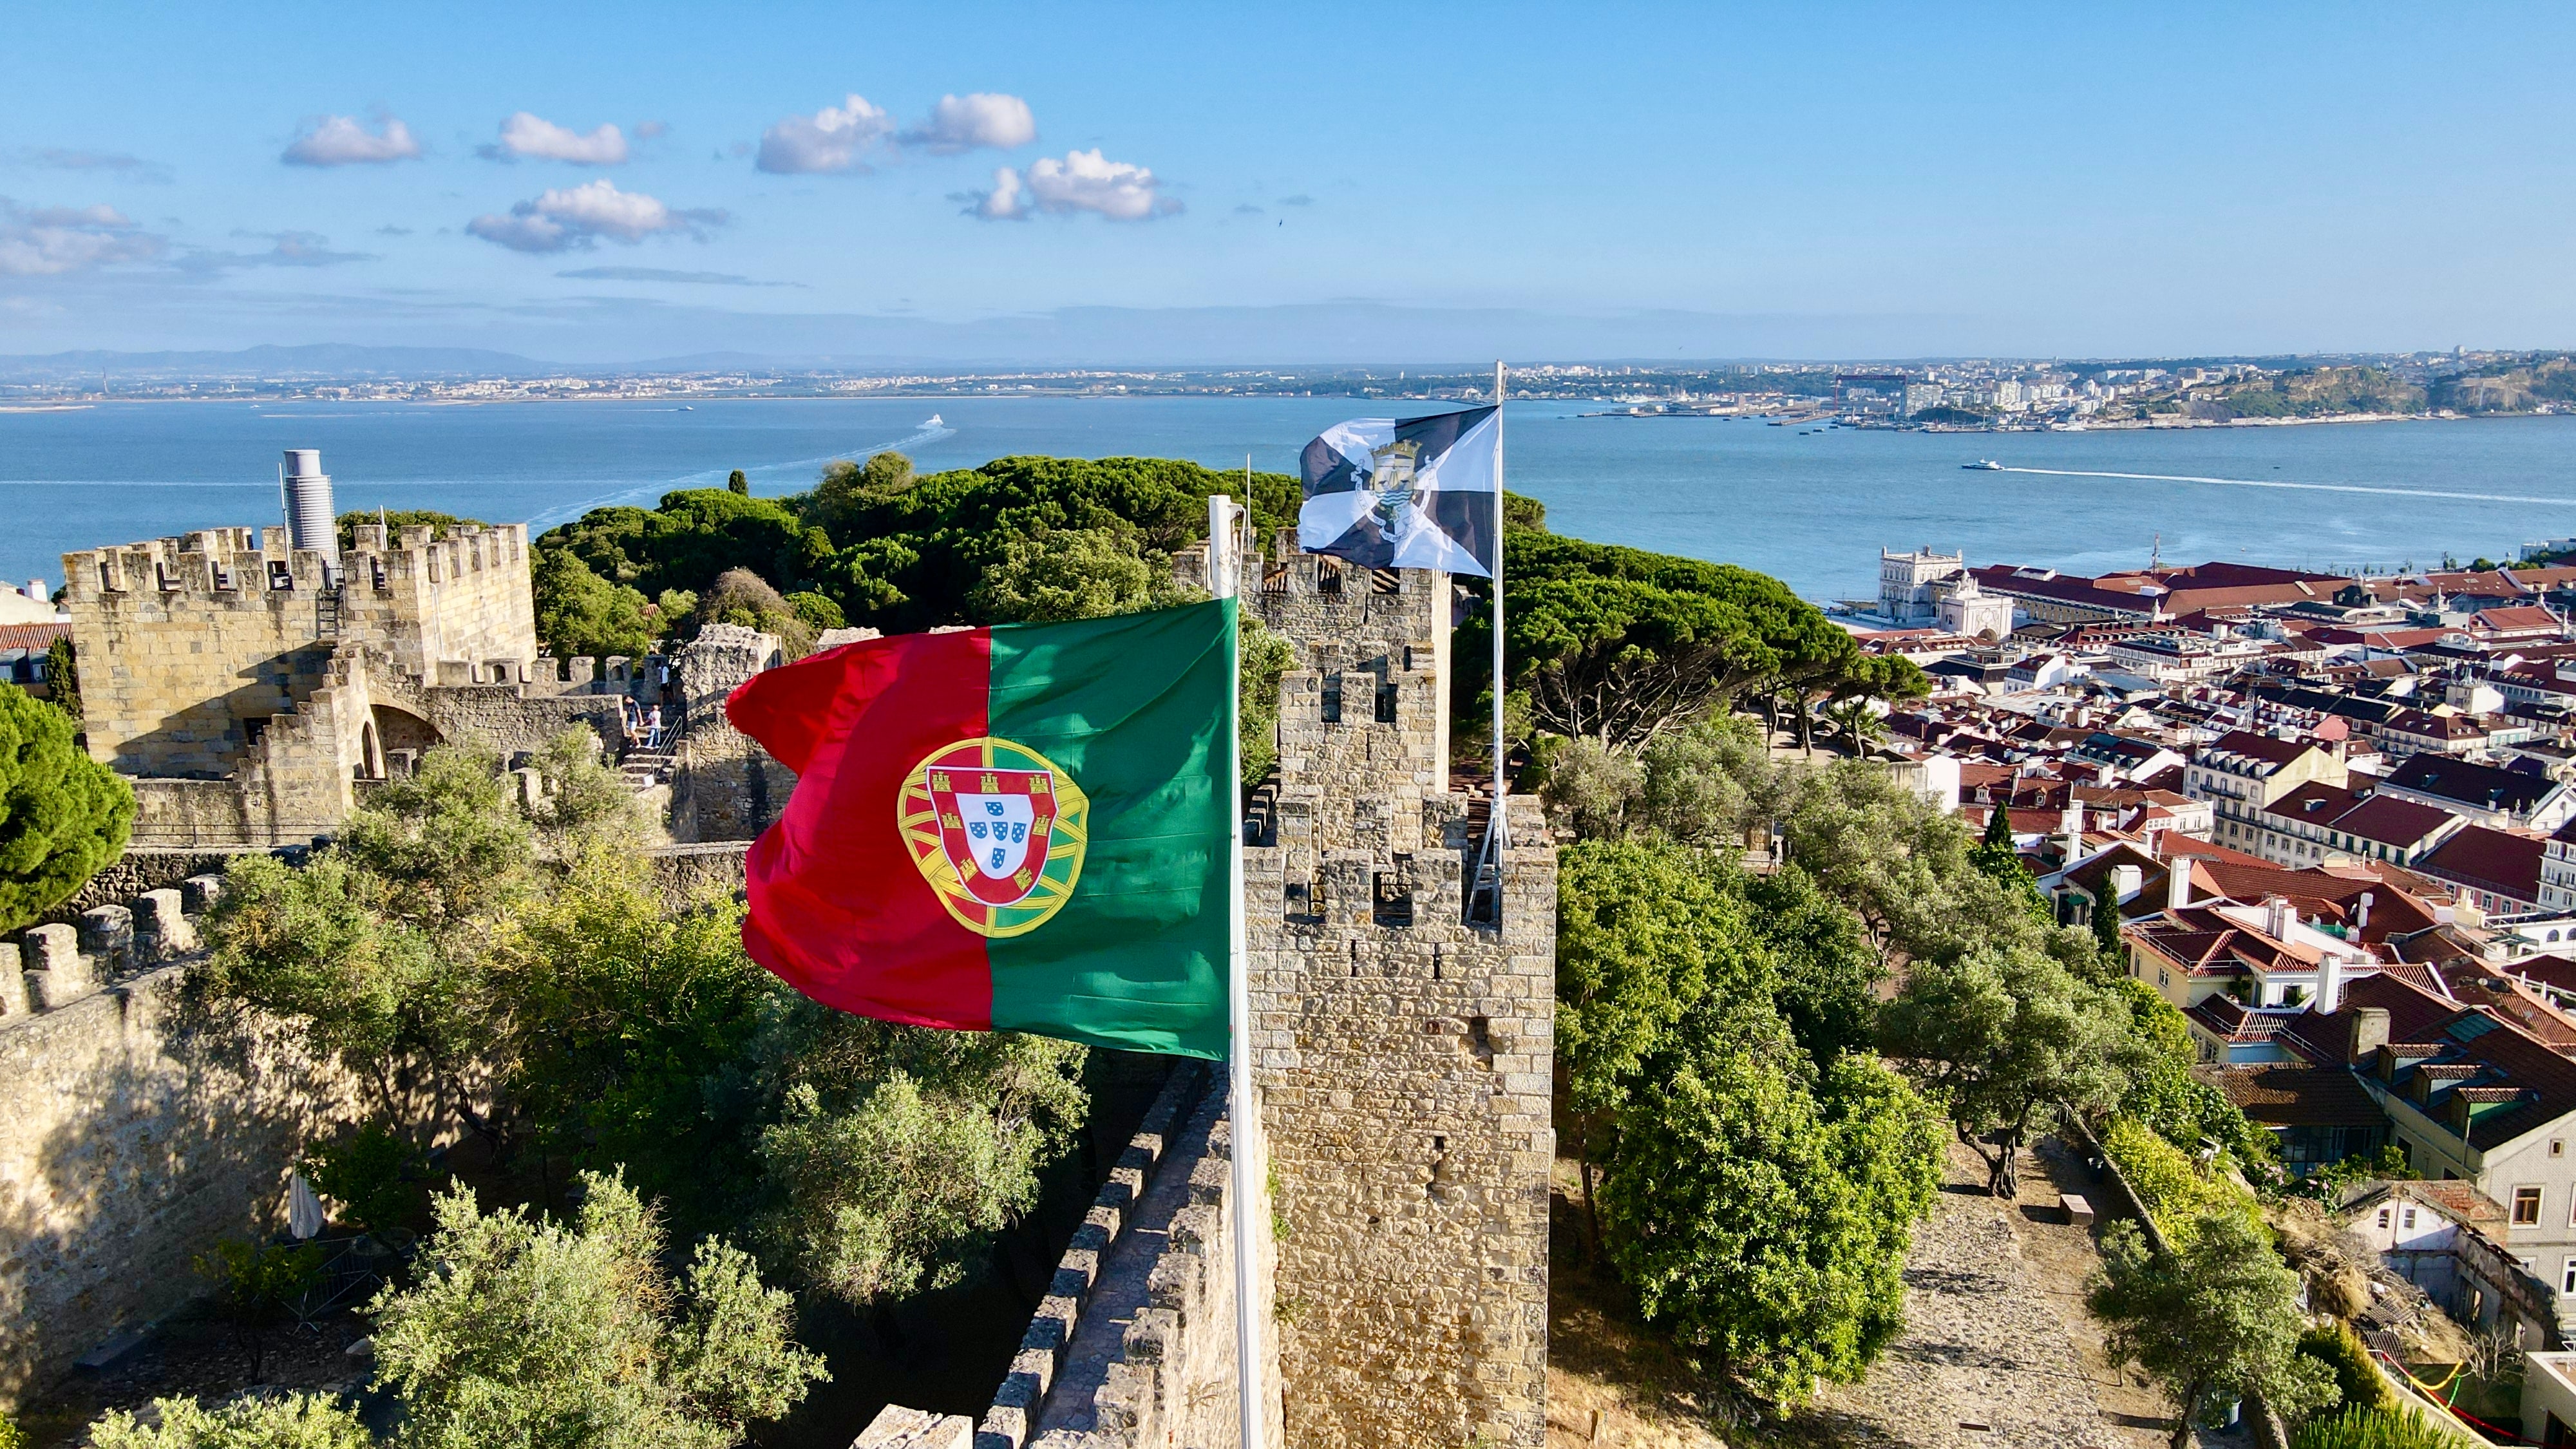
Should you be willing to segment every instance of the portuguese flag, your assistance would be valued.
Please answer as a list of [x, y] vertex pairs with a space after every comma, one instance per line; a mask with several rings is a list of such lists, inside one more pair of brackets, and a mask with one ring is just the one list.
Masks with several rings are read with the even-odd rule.
[[1226, 1055], [1229, 857], [1236, 810], [1232, 766], [1236, 600], [1222, 599], [1180, 608], [1064, 624], [1002, 626], [864, 640], [755, 675], [728, 699], [728, 718], [800, 777], [786, 810], [750, 849], [744, 945], [756, 961], [814, 1000], [861, 1015], [943, 1028], [1022, 1030], [1120, 1048], [1218, 1058]]

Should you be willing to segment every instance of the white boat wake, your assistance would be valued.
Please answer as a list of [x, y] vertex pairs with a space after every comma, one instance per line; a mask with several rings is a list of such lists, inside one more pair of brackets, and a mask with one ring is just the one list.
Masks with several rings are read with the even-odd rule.
[[2306, 483], [2277, 480], [2253, 480], [2191, 475], [2162, 475], [2128, 472], [2071, 470], [2009, 466], [1999, 471], [2018, 474], [2173, 482], [2275, 489], [2571, 507], [2576, 507], [2576, 499], [2347, 484]]
[[[635, 503], [673, 491], [724, 486], [731, 468], [703, 470], [662, 482], [631, 487], [548, 510], [526, 520], [532, 536], [556, 525], [573, 520], [594, 509]], [[863, 459], [877, 452], [906, 451], [956, 435], [956, 429], [943, 424], [935, 417], [918, 430], [903, 438], [810, 458], [759, 465], [744, 471], [752, 479], [764, 479], [801, 471], [819, 469], [823, 464], [840, 459]]]

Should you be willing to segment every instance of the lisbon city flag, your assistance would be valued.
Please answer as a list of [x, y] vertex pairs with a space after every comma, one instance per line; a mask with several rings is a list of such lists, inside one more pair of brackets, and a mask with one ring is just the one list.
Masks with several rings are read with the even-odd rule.
[[1499, 409], [1487, 406], [1409, 419], [1354, 419], [1335, 425], [1308, 443], [1300, 459], [1305, 495], [1299, 519], [1299, 541], [1303, 551], [1333, 555], [1368, 567], [1433, 569], [1491, 578], [1499, 561], [1496, 497], [1502, 486]]
[[1229, 863], [1235, 807], [1231, 762], [1236, 600], [1221, 599], [1174, 609], [1066, 624], [1014, 625], [863, 640], [755, 676], [728, 699], [728, 718], [800, 777], [786, 810], [750, 850], [744, 944], [754, 959], [812, 999], [860, 1015], [943, 1028], [1022, 1030], [1120, 1048], [1216, 1058], [1226, 1055]]

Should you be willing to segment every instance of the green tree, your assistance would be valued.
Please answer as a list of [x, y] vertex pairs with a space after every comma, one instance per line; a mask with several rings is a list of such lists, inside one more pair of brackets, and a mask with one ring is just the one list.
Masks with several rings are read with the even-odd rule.
[[1558, 741], [1548, 756], [1545, 780], [1538, 790], [1553, 820], [1580, 840], [1623, 840], [1629, 836], [1628, 819], [1643, 789], [1643, 772], [1634, 756], [1590, 737]]
[[436, 1231], [423, 1243], [417, 1287], [388, 1286], [370, 1307], [381, 1380], [395, 1386], [405, 1409], [398, 1442], [407, 1448], [638, 1449], [666, 1444], [712, 1449], [743, 1443], [751, 1424], [783, 1416], [825, 1372], [821, 1360], [793, 1342], [791, 1297], [761, 1285], [749, 1255], [719, 1240], [702, 1240], [676, 1276], [664, 1269], [665, 1233], [655, 1213], [616, 1175], [583, 1174], [583, 1204], [570, 1227], [510, 1209], [484, 1213], [462, 1186], [435, 1199]]
[[14, 931], [39, 919], [46, 910], [75, 893], [95, 873], [121, 856], [134, 821], [135, 803], [129, 784], [74, 745], [75, 724], [63, 713], [12, 684], [0, 683], [0, 932]]
[[415, 1208], [417, 1195], [411, 1179], [421, 1160], [416, 1147], [381, 1122], [369, 1122], [329, 1142], [308, 1147], [297, 1166], [321, 1195], [339, 1204], [343, 1221], [372, 1232], [401, 1226]]
[[67, 715], [73, 723], [75, 738], [79, 738], [85, 730], [85, 715], [81, 692], [76, 650], [70, 635], [67, 633], [54, 639], [47, 649], [42, 675], [48, 689], [48, 701]]
[[1257, 785], [1277, 763], [1277, 729], [1280, 705], [1279, 684], [1285, 673], [1295, 662], [1295, 649], [1283, 638], [1266, 628], [1259, 619], [1246, 612], [1240, 614], [1238, 710], [1242, 783], [1247, 788]]
[[1949, 1116], [1960, 1141], [1977, 1149], [1989, 1168], [1989, 1192], [2006, 1199], [2016, 1196], [2018, 1153], [2042, 1109], [2105, 1110], [2116, 1104], [2129, 1081], [2128, 1013], [2117, 998], [2076, 978], [2060, 961], [2024, 947], [1979, 950], [1963, 957], [1917, 961], [1882, 1017], [1881, 1049], [1900, 1062]]
[[1825, 893], [1803, 869], [1791, 862], [1766, 875], [1742, 877], [1749, 918], [1767, 950], [1775, 978], [1774, 1002], [1799, 1044], [1821, 1064], [1830, 1064], [1839, 1054], [1871, 1051], [1878, 1020], [1878, 992], [1887, 970], [1855, 914]]
[[976, 617], [988, 623], [1057, 622], [1129, 613], [1181, 603], [1185, 598], [1164, 556], [1146, 553], [1134, 529], [1102, 527], [1085, 529], [1054, 529], [1006, 541], [967, 600]]
[[1988, 946], [2026, 947], [2067, 958], [2091, 956], [2089, 943], [2070, 940], [2030, 907], [2035, 888], [2014, 888], [1979, 868], [1967, 830], [1881, 766], [1860, 761], [1837, 761], [1801, 777], [1782, 821], [1789, 854], [1832, 896], [1858, 913], [1881, 951], [1914, 959], [1951, 958]]
[[210, 1410], [193, 1398], [162, 1398], [152, 1401], [150, 1422], [128, 1410], [111, 1410], [91, 1427], [88, 1442], [96, 1449], [373, 1449], [374, 1441], [351, 1407], [327, 1395], [295, 1393], [276, 1397], [241, 1397]]
[[2200, 1058], [2182, 1013], [2146, 983], [2123, 976], [2111, 979], [2110, 991], [2125, 1003], [2130, 1014], [2125, 1063], [2131, 1082], [2121, 1101], [2122, 1110], [2186, 1153], [2200, 1153], [2206, 1140], [2232, 1152], [2236, 1163], [2249, 1168], [2270, 1160], [2274, 1151], [2269, 1133], [2254, 1126], [2223, 1092], [2193, 1075]]
[[[700, 1230], [742, 1220], [757, 1208], [760, 1171], [751, 1144], [768, 1101], [742, 1079], [776, 1067], [777, 1058], [754, 1056], [754, 1044], [769, 1017], [784, 1010], [793, 993], [748, 959], [740, 944], [741, 906], [721, 896], [676, 913], [662, 908], [643, 857], [606, 843], [574, 852], [550, 888], [514, 911], [493, 952], [493, 982], [504, 1030], [491, 1055], [502, 1064], [501, 1085], [550, 1172], [557, 1161], [603, 1171], [621, 1166], [639, 1191], [663, 1203], [684, 1230]], [[803, 1042], [770, 1042], [782, 1052]]]
[[1740, 904], [1721, 895], [1714, 872], [1698, 854], [1621, 841], [1587, 840], [1560, 852], [1556, 1045], [1567, 1080], [1569, 1135], [1591, 1210], [1588, 1221], [1596, 1250], [1601, 1240], [1596, 1177], [1616, 1136], [1616, 1123], [1643, 1079], [1649, 1058], [1668, 1049], [1683, 1017], [1715, 988], [1733, 998], [1766, 999], [1772, 986], [1767, 961], [1747, 951]]
[[1601, 1190], [1612, 1258], [1638, 1296], [1640, 1312], [1690, 1352], [1777, 1404], [1808, 1398], [1819, 1378], [1852, 1383], [1902, 1327], [1902, 1265], [1913, 1222], [1929, 1205], [1938, 1186], [1938, 1120], [1921, 1099], [1877, 1062], [1862, 1056], [1841, 1056], [1820, 1087], [1783, 1026], [1760, 1011], [1732, 1008], [1690, 1034], [1690, 1047], [1639, 1091], [1621, 1115], [1618, 1150]]
[[746, 473], [740, 469], [734, 469], [729, 474], [727, 481], [727, 488], [731, 493], [747, 497], [751, 494]]
[[[1775, 580], [1748, 570], [1527, 531], [1506, 534], [1506, 667], [1511, 688], [1529, 690], [1535, 722], [1554, 733], [1631, 748], [1727, 706], [1738, 693], [1763, 680], [1827, 677], [1847, 669], [1858, 652], [1850, 637]], [[1488, 612], [1473, 609], [1457, 633], [1457, 658], [1477, 662], [1489, 654]], [[1491, 687], [1470, 662], [1459, 675], [1460, 704]]]
[[426, 1056], [453, 1065], [441, 1078], [442, 1095], [454, 1101], [468, 1089], [452, 1075], [482, 1038], [471, 1026], [477, 990], [454, 974], [420, 929], [391, 918], [384, 905], [385, 883], [357, 868], [342, 852], [328, 850], [299, 870], [268, 856], [239, 857], [225, 871], [225, 891], [207, 920], [211, 954], [191, 980], [215, 999], [281, 1017], [298, 1027], [309, 1052], [336, 1061], [374, 1089], [383, 1115], [424, 1133], [431, 1121], [395, 1082], [401, 1070]]
[[2171, 1444], [2186, 1449], [2194, 1421], [2208, 1410], [2256, 1394], [2293, 1421], [2335, 1399], [2333, 1373], [2321, 1361], [2296, 1352], [2306, 1320], [2297, 1303], [2299, 1276], [2276, 1257], [2261, 1228], [2234, 1213], [2204, 1215], [2183, 1246], [2170, 1253], [2156, 1254], [2134, 1222], [2113, 1223], [2103, 1236], [2103, 1264], [2088, 1292], [2088, 1304], [2110, 1329], [2106, 1346], [2116, 1362], [2134, 1363], [2162, 1381], [2178, 1412]]
[[1657, 737], [1639, 752], [1641, 776], [1631, 815], [1635, 825], [1676, 841], [1706, 845], [1741, 846], [1748, 832], [1777, 816], [1786, 801], [1789, 780], [1771, 761], [1758, 725], [1747, 717], [1732, 714], [1709, 717]]
[[2090, 925], [2098, 953], [2106, 971], [2118, 973], [2125, 967], [2126, 951], [2121, 931], [2122, 921], [2121, 909], [2114, 886], [2106, 873], [2104, 883], [2095, 891]]
[[557, 658], [626, 656], [637, 657], [649, 652], [664, 622], [634, 587], [604, 581], [572, 551], [558, 548], [538, 548], [531, 582], [540, 643]]
[[1075, 1044], [1015, 1033], [961, 1034], [900, 1026], [802, 1009], [787, 1077], [783, 1115], [759, 1135], [758, 1152], [776, 1201], [762, 1223], [762, 1238], [803, 1283], [861, 1307], [967, 1279], [988, 1264], [995, 1235], [1036, 1204], [1041, 1170], [1074, 1140], [1088, 1105], [1078, 1082], [1085, 1051]]

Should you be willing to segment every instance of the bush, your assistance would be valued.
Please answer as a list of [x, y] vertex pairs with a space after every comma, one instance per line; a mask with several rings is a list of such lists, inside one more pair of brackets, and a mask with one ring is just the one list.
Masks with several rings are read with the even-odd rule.
[[417, 1155], [415, 1147], [380, 1123], [371, 1123], [333, 1142], [308, 1149], [297, 1165], [320, 1193], [338, 1203], [349, 1223], [370, 1231], [396, 1226], [411, 1213], [416, 1199], [408, 1176]]
[[2346, 1408], [2337, 1413], [2311, 1420], [2301, 1426], [2291, 1438], [2292, 1449], [2455, 1449], [2467, 1441], [2464, 1435], [2441, 1428], [2415, 1409]]
[[2355, 1330], [2340, 1320], [2308, 1329], [2300, 1337], [2297, 1352], [2323, 1362], [2334, 1375], [2342, 1409], [2394, 1409], [2399, 1405], [2371, 1361]]
[[[90, 1442], [97, 1449], [368, 1449], [374, 1441], [351, 1409], [327, 1395], [294, 1394], [275, 1398], [244, 1397], [210, 1410], [194, 1399], [157, 1399], [152, 1406], [158, 1422], [147, 1426], [129, 1411], [111, 1411], [92, 1427]], [[0, 1449], [12, 1449], [17, 1440], [0, 1436]]]
[[2251, 1194], [2224, 1176], [2203, 1169], [2200, 1164], [2135, 1119], [2122, 1115], [2114, 1117], [2103, 1137], [2104, 1150], [2126, 1177], [2131, 1187], [2168, 1237], [2180, 1242], [2200, 1215], [2211, 1212], [2229, 1212], [2241, 1215], [2261, 1228], [2260, 1212]]

